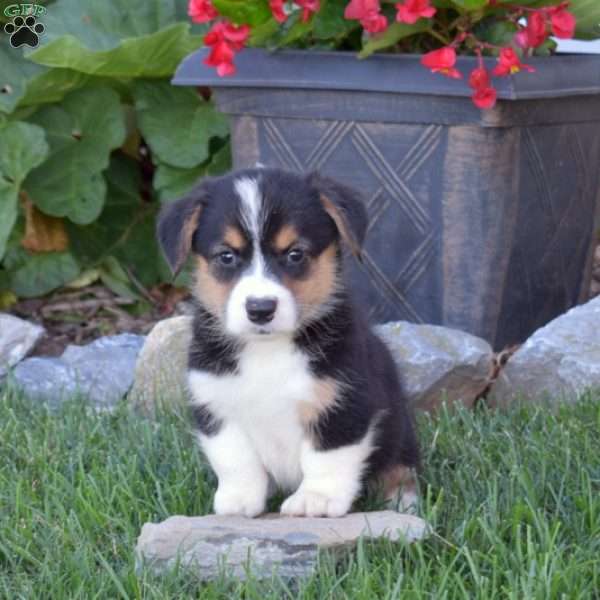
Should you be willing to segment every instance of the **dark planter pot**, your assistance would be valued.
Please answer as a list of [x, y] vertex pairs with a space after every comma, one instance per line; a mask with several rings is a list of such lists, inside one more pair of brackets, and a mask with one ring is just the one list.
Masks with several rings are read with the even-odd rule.
[[[600, 204], [600, 56], [557, 56], [529, 61], [538, 72], [498, 80], [499, 101], [495, 109], [482, 112], [472, 105], [466, 83], [431, 74], [420, 66], [418, 56], [380, 55], [361, 61], [346, 53], [246, 50], [237, 57], [238, 75], [222, 79], [202, 63], [206, 51], [202, 50], [185, 59], [173, 80], [176, 85], [212, 86], [219, 109], [230, 116], [235, 167], [264, 164], [298, 170], [320, 170], [362, 190], [370, 217], [364, 264], [353, 264], [352, 279], [375, 321], [402, 320], [448, 325], [486, 338], [496, 349], [522, 341], [539, 327], [587, 297], [590, 281], [594, 240]], [[462, 57], [457, 66], [466, 74], [475, 65], [473, 58]]]

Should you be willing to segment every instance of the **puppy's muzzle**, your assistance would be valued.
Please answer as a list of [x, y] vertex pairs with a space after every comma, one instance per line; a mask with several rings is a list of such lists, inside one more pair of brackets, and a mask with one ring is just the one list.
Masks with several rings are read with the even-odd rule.
[[253, 323], [261, 325], [272, 321], [277, 307], [277, 299], [268, 297], [262, 298], [249, 297], [246, 302], [246, 310], [249, 320]]

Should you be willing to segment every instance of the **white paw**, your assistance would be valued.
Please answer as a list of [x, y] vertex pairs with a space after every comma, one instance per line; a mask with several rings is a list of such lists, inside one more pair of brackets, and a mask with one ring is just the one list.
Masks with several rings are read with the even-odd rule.
[[263, 494], [254, 493], [241, 489], [233, 489], [229, 487], [225, 488], [219, 487], [215, 495], [214, 502], [214, 510], [216, 515], [239, 515], [249, 517], [255, 517], [263, 513], [265, 509], [266, 499]]
[[405, 513], [412, 514], [416, 514], [418, 506], [419, 498], [417, 494], [414, 491], [410, 490], [401, 494], [398, 504], [398, 510]]
[[332, 497], [316, 492], [300, 489], [291, 496], [285, 500], [281, 507], [281, 513], [292, 516], [325, 517], [340, 517], [346, 514], [350, 509], [352, 503], [352, 499]]

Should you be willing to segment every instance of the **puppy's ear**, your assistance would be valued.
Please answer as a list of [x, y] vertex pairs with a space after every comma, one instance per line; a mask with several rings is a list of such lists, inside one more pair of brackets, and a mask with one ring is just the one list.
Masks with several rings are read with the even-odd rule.
[[161, 211], [158, 218], [157, 231], [157, 237], [174, 277], [178, 274], [185, 263], [191, 249], [193, 236], [198, 226], [202, 211], [205, 205], [206, 199], [203, 187], [199, 186], [188, 195], [176, 201], [167, 204]]
[[309, 175], [309, 182], [319, 193], [322, 205], [334, 222], [341, 238], [347, 245], [352, 253], [358, 260], [362, 260], [361, 251], [368, 224], [368, 216], [361, 195], [355, 190], [330, 178], [322, 176], [317, 173]]

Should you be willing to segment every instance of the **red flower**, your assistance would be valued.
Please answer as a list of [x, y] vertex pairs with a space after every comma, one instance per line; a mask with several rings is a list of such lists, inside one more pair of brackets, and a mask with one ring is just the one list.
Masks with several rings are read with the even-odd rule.
[[204, 38], [205, 45], [212, 47], [209, 55], [204, 61], [204, 63], [217, 69], [217, 72], [221, 77], [234, 74], [236, 69], [233, 60], [236, 52], [242, 49], [249, 36], [250, 28], [246, 25], [237, 27], [228, 22], [216, 22]]
[[576, 18], [570, 13], [562, 8], [552, 13], [551, 18], [552, 31], [557, 38], [566, 39], [572, 38], [575, 32], [576, 22]]
[[307, 22], [310, 18], [311, 14], [319, 11], [320, 5], [320, 0], [295, 0], [295, 3], [300, 6], [303, 10], [302, 17], [302, 22]]
[[273, 16], [277, 22], [282, 23], [286, 21], [288, 17], [284, 10], [285, 0], [270, 0], [269, 5]]
[[380, 13], [380, 4], [379, 0], [352, 0], [346, 7], [344, 17], [349, 20], [359, 20], [364, 30], [370, 33], [379, 33], [387, 29], [388, 23], [387, 17]]
[[521, 63], [520, 59], [514, 49], [510, 47], [505, 47], [500, 50], [500, 54], [498, 58], [498, 64], [493, 71], [494, 76], [504, 76], [517, 73], [524, 69], [532, 73], [535, 69], [529, 65]]
[[535, 11], [528, 18], [526, 27], [516, 35], [523, 34], [516, 42], [523, 48], [536, 48], [543, 44], [548, 35], [546, 24], [546, 17], [541, 11]]
[[404, 3], [396, 3], [397, 15], [396, 20], [399, 22], [403, 22], [409, 24], [414, 24], [420, 18], [430, 18], [434, 16], [436, 12], [436, 9], [430, 5], [430, 0], [404, 0]]
[[472, 100], [476, 107], [483, 109], [490, 109], [494, 107], [496, 103], [497, 95], [496, 91], [493, 87], [490, 86], [475, 90], [472, 96]]
[[188, 13], [192, 21], [199, 23], [204, 23], [215, 19], [218, 15], [210, 0], [189, 0]]
[[481, 62], [481, 65], [472, 71], [469, 78], [469, 84], [474, 90], [472, 97], [473, 102], [479, 109], [490, 109], [495, 105], [497, 96], [496, 90], [491, 86], [488, 72]]
[[448, 46], [440, 49], [429, 52], [421, 58], [421, 63], [428, 68], [434, 73], [440, 73], [452, 78], [462, 78], [461, 74], [454, 66], [456, 62], [456, 53], [453, 47]]
[[488, 72], [483, 66], [479, 66], [472, 71], [469, 78], [469, 86], [476, 90], [489, 87], [490, 85], [490, 80]]

